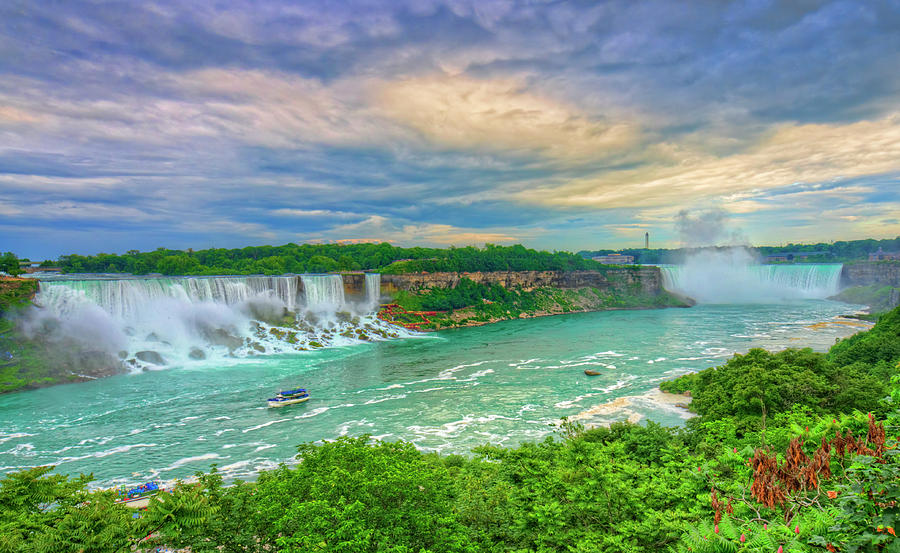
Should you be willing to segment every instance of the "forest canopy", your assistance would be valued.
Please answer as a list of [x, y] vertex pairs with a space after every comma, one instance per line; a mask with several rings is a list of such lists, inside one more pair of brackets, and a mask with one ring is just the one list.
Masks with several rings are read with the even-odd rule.
[[458, 272], [547, 270], [566, 271], [599, 269], [601, 264], [568, 252], [549, 252], [530, 249], [520, 245], [510, 246], [487, 245], [483, 248], [470, 247], [458, 248], [400, 248], [387, 243], [342, 244], [308, 244], [300, 245], [291, 243], [281, 246], [261, 246], [238, 249], [176, 250], [161, 248], [148, 252], [131, 251], [121, 255], [103, 253], [91, 256], [72, 255], [62, 256], [58, 264], [66, 273], [128, 273], [140, 275], [154, 273], [169, 275], [200, 275], [318, 273], [341, 271], [372, 271], [392, 273], [453, 271]]
[[[636, 264], [677, 263], [683, 256], [699, 250], [688, 248], [666, 249], [633, 249], [581, 251], [576, 254], [564, 251], [550, 252], [527, 248], [521, 245], [503, 246], [487, 244], [482, 248], [470, 246], [466, 247], [432, 248], [420, 247], [404, 248], [384, 242], [356, 244], [302, 244], [291, 243], [280, 246], [255, 246], [231, 249], [176, 250], [161, 247], [151, 251], [130, 250], [124, 254], [64, 255], [56, 261], [44, 261], [42, 267], [59, 266], [65, 273], [113, 273], [181, 275], [230, 275], [304, 273], [322, 273], [342, 271], [370, 271], [386, 273], [554, 270], [559, 271], [596, 270], [604, 265], [591, 260], [592, 256], [617, 253], [633, 256]], [[752, 249], [761, 257], [779, 254], [805, 254], [802, 260], [806, 262], [848, 262], [865, 260], [879, 248], [886, 252], [900, 251], [900, 237], [880, 240], [870, 239], [810, 244], [789, 244], [781, 246], [760, 246]]]

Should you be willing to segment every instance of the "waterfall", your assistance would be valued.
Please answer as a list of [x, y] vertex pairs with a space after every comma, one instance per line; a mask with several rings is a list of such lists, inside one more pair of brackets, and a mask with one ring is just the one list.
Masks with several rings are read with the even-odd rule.
[[367, 273], [365, 276], [365, 283], [366, 305], [373, 309], [377, 307], [380, 303], [381, 291], [380, 285], [381, 281], [381, 275], [376, 273]]
[[301, 275], [302, 279], [307, 309], [318, 311], [335, 311], [341, 308], [345, 305], [345, 301], [343, 281], [341, 275]]
[[124, 279], [112, 280], [68, 280], [41, 282], [40, 303], [56, 306], [64, 312], [78, 303], [89, 302], [118, 317], [128, 319], [167, 300], [174, 300], [194, 304], [206, 302], [228, 305], [235, 305], [255, 298], [268, 296], [281, 302], [288, 310], [294, 310], [298, 302], [298, 287], [297, 278], [292, 276], [272, 277], [253, 277], [173, 278]]
[[405, 335], [402, 331], [374, 317], [380, 290], [379, 275], [366, 275], [366, 304], [346, 305], [342, 277], [337, 275], [135, 278], [77, 280], [67, 277], [43, 280], [33, 308], [21, 323], [25, 331], [49, 344], [78, 351], [99, 351], [111, 354], [133, 369], [151, 369], [224, 357], [286, 352], [344, 345]]
[[742, 256], [729, 254], [725, 255], [708, 254], [693, 258], [683, 265], [661, 266], [665, 289], [693, 298], [702, 303], [734, 304], [741, 303], [773, 303], [798, 299], [822, 299], [838, 294], [842, 264], [759, 265], [751, 262]]

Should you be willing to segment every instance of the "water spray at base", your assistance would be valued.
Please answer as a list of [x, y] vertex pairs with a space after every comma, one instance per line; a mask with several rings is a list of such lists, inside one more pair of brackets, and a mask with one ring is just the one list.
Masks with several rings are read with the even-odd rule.
[[[365, 286], [358, 298], [346, 299], [341, 275], [314, 275], [267, 277], [139, 278], [105, 280], [65, 280], [42, 282], [36, 305], [19, 323], [27, 335], [42, 342], [49, 351], [76, 352], [83, 358], [87, 351], [98, 363], [122, 366], [130, 370], [148, 370], [179, 366], [218, 357], [234, 357], [302, 351], [398, 337], [409, 333], [375, 318], [380, 296], [380, 275], [365, 276]], [[78, 359], [68, 359], [67, 364], [78, 366]]]
[[761, 265], [749, 249], [742, 247], [704, 248], [686, 256], [681, 264], [661, 267], [665, 289], [692, 298], [700, 303], [721, 304], [777, 303], [785, 301], [804, 299], [825, 299], [838, 293], [842, 264]]

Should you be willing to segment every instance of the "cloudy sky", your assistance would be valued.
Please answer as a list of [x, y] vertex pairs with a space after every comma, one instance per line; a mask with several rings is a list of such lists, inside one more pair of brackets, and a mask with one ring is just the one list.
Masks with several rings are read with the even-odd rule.
[[294, 242], [385, 240], [401, 245], [520, 243], [539, 248], [571, 250], [638, 246], [647, 230], [655, 246], [678, 245], [675, 218], [680, 211], [719, 210], [753, 244], [898, 236], [900, 228], [900, 1], [878, 1], [602, 2], [457, 0], [290, 2], [249, 0], [109, 2], [6, 0], [0, 3], [0, 249], [42, 259], [69, 253], [122, 252], [129, 249], [229, 247]]

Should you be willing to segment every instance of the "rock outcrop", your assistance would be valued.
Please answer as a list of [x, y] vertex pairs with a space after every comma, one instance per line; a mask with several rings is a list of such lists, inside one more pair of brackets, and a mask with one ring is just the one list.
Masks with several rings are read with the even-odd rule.
[[452, 288], [458, 285], [461, 279], [466, 278], [480, 284], [499, 284], [507, 288], [520, 288], [527, 291], [548, 287], [563, 289], [594, 288], [627, 292], [639, 291], [645, 294], [654, 295], [663, 292], [661, 273], [659, 267], [614, 268], [602, 271], [541, 271], [453, 272], [386, 274], [381, 275], [381, 286], [384, 293], [390, 294], [401, 290], [408, 291], [431, 288]]
[[900, 261], [879, 261], [877, 262], [862, 262], [849, 264], [845, 264], [842, 269], [841, 278], [842, 286], [867, 286], [875, 284], [883, 286], [887, 286], [900, 287]]

